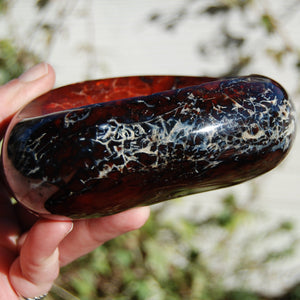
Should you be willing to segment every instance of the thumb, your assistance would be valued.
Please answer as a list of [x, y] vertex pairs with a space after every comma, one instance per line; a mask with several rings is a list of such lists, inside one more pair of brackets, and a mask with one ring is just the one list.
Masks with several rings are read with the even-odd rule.
[[19, 109], [32, 100], [42, 94], [48, 91], [53, 87], [55, 79], [55, 74], [53, 68], [49, 64], [45, 63], [40, 63], [30, 69], [19, 77], [20, 78], [15, 79], [0, 87], [0, 133], [3, 133], [8, 122], [12, 115], [16, 113]]

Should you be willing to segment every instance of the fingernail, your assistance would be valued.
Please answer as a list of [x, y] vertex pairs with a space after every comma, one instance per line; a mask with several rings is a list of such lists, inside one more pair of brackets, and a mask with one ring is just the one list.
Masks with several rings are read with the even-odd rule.
[[20, 76], [19, 79], [21, 81], [27, 83], [25, 82], [30, 82], [38, 79], [48, 74], [48, 64], [46, 63], [41, 63], [31, 68]]
[[71, 222], [71, 224], [70, 229], [66, 232], [65, 236], [66, 236], [72, 231], [74, 226], [73, 222]]
[[25, 233], [23, 234], [19, 237], [17, 242], [19, 250], [21, 248], [25, 241], [27, 237], [28, 233]]

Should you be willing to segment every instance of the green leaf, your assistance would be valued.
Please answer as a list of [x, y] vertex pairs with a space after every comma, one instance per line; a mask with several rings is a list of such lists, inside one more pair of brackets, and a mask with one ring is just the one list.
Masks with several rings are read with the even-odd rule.
[[260, 298], [252, 292], [244, 290], [234, 290], [229, 292], [228, 292], [225, 297], [225, 299], [236, 300], [259, 300]]
[[36, 5], [40, 10], [45, 8], [51, 1], [52, 0], [37, 0], [36, 3]]
[[75, 276], [70, 279], [70, 283], [73, 288], [77, 293], [81, 300], [82, 299], [86, 299], [84, 298], [92, 295], [96, 293], [96, 289], [97, 285], [95, 281], [94, 274], [92, 273], [87, 269], [84, 269], [79, 271], [77, 276]]
[[207, 7], [203, 12], [204, 13], [211, 15], [223, 14], [228, 12], [230, 9], [230, 5], [221, 3], [217, 5], [212, 5]]
[[0, 14], [5, 14], [8, 8], [8, 0], [0, 0]]
[[115, 262], [121, 266], [125, 267], [129, 267], [133, 261], [133, 257], [131, 252], [130, 250], [119, 248], [121, 249], [116, 249], [113, 254], [113, 256], [115, 260]]
[[270, 34], [275, 32], [276, 27], [276, 23], [274, 19], [271, 15], [267, 14], [263, 14], [261, 17], [261, 22], [264, 27], [265, 27], [266, 31]]
[[280, 230], [285, 231], [292, 231], [294, 228], [294, 223], [290, 221], [283, 221], [279, 226]]
[[34, 53], [24, 49], [20, 48], [15, 44], [13, 40], [7, 39], [2, 39], [0, 42], [0, 86], [6, 82], [19, 76], [23, 73], [25, 69], [27, 64], [35, 64], [40, 61]]

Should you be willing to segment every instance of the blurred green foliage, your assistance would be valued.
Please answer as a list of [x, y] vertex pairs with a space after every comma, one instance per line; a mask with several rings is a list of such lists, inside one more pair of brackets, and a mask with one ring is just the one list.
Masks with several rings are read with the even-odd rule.
[[12, 44], [10, 40], [1, 40], [0, 43], [0, 84], [2, 84], [20, 75], [23, 71], [23, 64], [18, 62], [18, 54], [16, 49]]
[[[138, 300], [147, 299], [154, 299], [161, 300], [168, 299], [181, 300], [188, 299], [211, 300], [267, 300], [267, 297], [248, 290], [243, 286], [230, 290], [226, 289], [224, 274], [210, 265], [210, 258], [225, 262], [240, 226], [244, 226], [255, 216], [243, 206], [239, 205], [237, 200], [231, 193], [223, 197], [221, 209], [200, 222], [182, 218], [174, 223], [163, 219], [163, 212], [169, 208], [167, 204], [154, 211], [145, 226], [140, 230], [123, 235], [105, 244], [86, 256], [79, 259], [63, 269], [57, 284], [63, 287], [79, 299], [85, 300], [98, 299], [115, 299], [119, 300], [132, 299]], [[238, 268], [232, 272], [244, 272], [251, 269], [263, 270], [272, 262], [290, 255], [297, 245], [297, 239], [281, 251], [266, 250], [262, 257], [254, 259], [248, 252], [250, 246], [256, 248], [262, 240], [270, 239], [277, 235], [292, 231], [292, 224], [287, 220], [276, 226], [259, 234], [251, 235], [239, 244], [239, 251], [244, 252], [246, 256], [236, 257]], [[213, 230], [221, 233], [222, 238], [214, 241], [208, 257], [197, 244], [198, 236], [204, 236]], [[52, 292], [50, 299], [59, 299], [59, 293]], [[291, 299], [296, 300], [300, 298], [295, 294]]]
[[274, 33], [276, 30], [276, 22], [273, 17], [269, 14], [263, 14], [261, 17], [261, 21], [263, 25], [267, 32], [267, 33], [271, 34], [269, 33]]
[[[179, 226], [175, 228], [170, 224], [160, 225], [159, 219], [160, 211], [153, 213], [150, 219], [141, 230], [129, 233], [105, 244], [87, 256], [78, 260], [71, 265], [63, 269], [58, 284], [64, 286], [80, 299], [151, 299], [152, 296], [156, 299], [221, 299], [223, 288], [219, 279], [212, 274], [205, 264], [198, 249], [190, 245], [190, 240], [197, 230], [197, 226], [182, 219]], [[181, 258], [185, 260], [182, 266], [177, 260]]]
[[50, 0], [38, 0], [36, 1], [36, 5], [39, 9], [43, 9], [47, 7], [47, 5], [52, 1]]
[[0, 14], [4, 14], [6, 11], [8, 7], [8, 0], [0, 0]]
[[12, 40], [8, 39], [2, 39], [0, 42], [0, 86], [8, 81], [17, 77], [24, 72], [27, 65], [32, 65], [39, 62], [39, 58], [32, 52], [24, 48], [19, 48]]

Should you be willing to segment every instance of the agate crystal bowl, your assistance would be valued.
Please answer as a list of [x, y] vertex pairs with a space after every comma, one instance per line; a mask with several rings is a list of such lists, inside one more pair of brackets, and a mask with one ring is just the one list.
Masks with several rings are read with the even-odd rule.
[[4, 138], [2, 156], [6, 181], [17, 200], [34, 213], [45, 216], [65, 216], [73, 218], [95, 217], [113, 214], [133, 207], [146, 205], [195, 193], [231, 186], [256, 177], [272, 169], [279, 164], [288, 153], [295, 135], [295, 118], [292, 104], [283, 88], [273, 80], [262, 76], [254, 75], [245, 77], [221, 78], [174, 76], [143, 76], [116, 78], [83, 82], [55, 89], [35, 99], [16, 114], [10, 124]]

